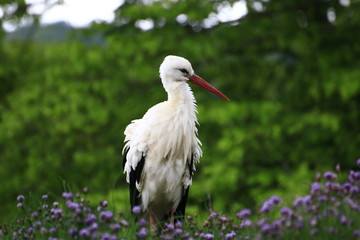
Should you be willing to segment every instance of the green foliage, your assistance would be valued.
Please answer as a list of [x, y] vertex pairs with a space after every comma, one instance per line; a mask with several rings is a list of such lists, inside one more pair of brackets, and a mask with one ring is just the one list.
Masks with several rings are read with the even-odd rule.
[[[225, 102], [193, 86], [198, 103], [200, 128], [199, 136], [203, 144], [204, 156], [195, 175], [189, 201], [192, 209], [196, 210], [212, 206], [218, 209], [236, 210], [252, 206], [275, 190], [282, 196], [289, 192], [306, 191], [301, 179], [308, 179], [314, 172], [334, 166], [340, 158], [350, 160], [341, 164], [345, 168], [350, 168], [352, 161], [360, 156], [360, 105], [360, 42], [358, 2], [345, 7], [337, 1], [271, 1], [261, 2], [263, 10], [256, 10], [252, 1], [247, 2], [249, 12], [244, 18], [228, 23], [219, 22], [212, 28], [203, 28], [203, 19], [216, 10], [217, 3], [206, 1], [161, 1], [150, 4], [126, 3], [117, 10], [115, 22], [108, 24], [95, 24], [83, 35], [104, 34], [105, 44], [87, 46], [74, 38], [68, 42], [43, 44], [27, 42], [2, 42], [0, 46], [0, 182], [0, 194], [4, 208], [0, 208], [0, 215], [4, 216], [7, 210], [6, 204], [11, 202], [18, 193], [58, 191], [60, 181], [71, 182], [80, 187], [87, 186], [98, 194], [106, 194], [110, 191], [125, 193], [126, 186], [122, 172], [123, 130], [130, 121], [141, 117], [149, 107], [166, 98], [158, 77], [158, 67], [166, 55], [173, 54], [188, 57], [197, 73], [230, 97], [231, 102]], [[147, 32], [135, 27], [138, 20], [152, 19], [154, 27]], [[328, 21], [327, 14], [332, 9], [336, 14], [335, 22]], [[187, 19], [179, 24], [176, 19], [179, 14], [186, 14]]]

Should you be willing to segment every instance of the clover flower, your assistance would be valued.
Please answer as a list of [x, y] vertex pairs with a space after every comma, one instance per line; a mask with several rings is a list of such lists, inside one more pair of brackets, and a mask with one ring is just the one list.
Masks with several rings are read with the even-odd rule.
[[17, 198], [18, 203], [19, 202], [23, 202], [25, 198], [23, 195], [19, 195]]
[[141, 238], [146, 238], [147, 236], [147, 229], [144, 227], [143, 226], [137, 234], [138, 237]]
[[79, 236], [83, 238], [86, 238], [90, 236], [90, 233], [89, 229], [85, 228], [83, 230], [82, 228], [79, 232]]
[[249, 209], [244, 209], [240, 211], [235, 215], [240, 219], [244, 219], [250, 216], [251, 214], [251, 210]]
[[120, 224], [125, 227], [128, 227], [129, 225], [128, 221], [127, 221], [124, 219], [120, 221]]
[[286, 217], [291, 216], [293, 215], [293, 211], [288, 207], [284, 207], [280, 209], [280, 214], [284, 216], [288, 216]]
[[252, 226], [252, 224], [251, 220], [247, 219], [245, 219], [241, 222], [240, 227], [243, 228], [248, 228]]
[[142, 210], [141, 206], [134, 206], [132, 209], [132, 213], [135, 214], [140, 214]]
[[102, 200], [101, 202], [100, 200], [100, 206], [104, 208], [106, 208], [108, 206], [108, 202], [106, 200]]
[[100, 212], [100, 218], [104, 221], [108, 222], [112, 220], [113, 214], [111, 211], [104, 211]]
[[318, 182], [314, 182], [313, 184], [312, 182], [311, 191], [311, 195], [315, 195], [320, 193], [322, 188], [322, 185]]
[[96, 222], [97, 218], [95, 214], [88, 214], [85, 219], [85, 223], [88, 225], [92, 224], [92, 223]]
[[234, 231], [230, 231], [232, 232], [226, 234], [225, 237], [226, 240], [235, 238], [236, 237], [236, 233]]
[[116, 223], [117, 224], [113, 224], [109, 227], [111, 228], [113, 232], [118, 232], [119, 231], [121, 227], [120, 224]]
[[77, 233], [77, 229], [72, 227], [71, 227], [68, 232], [69, 232], [69, 234], [73, 239], [75, 237]]
[[72, 202], [73, 198], [73, 194], [70, 192], [64, 192], [62, 195], [63, 198], [67, 200], [71, 200]]
[[324, 178], [329, 181], [334, 181], [336, 178], [337, 177], [336, 174], [333, 173], [329, 171], [328, 171], [324, 173]]

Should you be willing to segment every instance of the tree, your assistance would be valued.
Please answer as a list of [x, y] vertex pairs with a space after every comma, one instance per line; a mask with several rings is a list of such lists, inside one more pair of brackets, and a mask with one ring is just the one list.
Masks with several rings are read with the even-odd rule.
[[[63, 179], [80, 187], [86, 185], [96, 193], [103, 194], [110, 191], [126, 192], [121, 166], [122, 131], [132, 119], [140, 118], [149, 107], [167, 98], [159, 83], [158, 67], [166, 55], [174, 54], [186, 57], [191, 61], [196, 72], [231, 98], [232, 102], [226, 103], [192, 86], [198, 101], [200, 126], [199, 136], [203, 143], [204, 156], [197, 170], [190, 195], [191, 211], [211, 206], [221, 210], [255, 206], [258, 200], [275, 193], [283, 196], [305, 192], [307, 185], [302, 183], [307, 176], [340, 163], [344, 169], [350, 168], [354, 159], [359, 157], [359, 100], [360, 96], [359, 69], [360, 34], [356, 29], [360, 21], [355, 12], [359, 10], [359, 4], [342, 1], [246, 1], [248, 14], [237, 20], [222, 22], [215, 18], [218, 9], [236, 2], [184, 1], [162, 1], [150, 3], [127, 1], [117, 9], [115, 22], [108, 24], [95, 24], [82, 34], [103, 33], [106, 43], [100, 46], [86, 46], [74, 38], [68, 42], [44, 45], [30, 43], [25, 57], [17, 46], [27, 43], [2, 43], [1, 50], [7, 60], [1, 62], [3, 79], [13, 86], [6, 89], [1, 101], [0, 140], [0, 181], [7, 183], [0, 187], [0, 196], [8, 196], [3, 200], [10, 203], [16, 194], [26, 191], [56, 191], [60, 188], [59, 179]], [[145, 31], [140, 27], [143, 20], [153, 27]], [[125, 208], [127, 202], [118, 205]]]

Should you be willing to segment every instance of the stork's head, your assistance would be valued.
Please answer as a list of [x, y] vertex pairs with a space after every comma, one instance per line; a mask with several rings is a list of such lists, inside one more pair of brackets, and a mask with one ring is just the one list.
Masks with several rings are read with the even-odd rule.
[[204, 80], [195, 74], [190, 62], [186, 59], [178, 56], [168, 55], [164, 60], [160, 67], [160, 76], [165, 89], [168, 91], [171, 90], [175, 90], [179, 86], [185, 82], [189, 81], [215, 94], [224, 99], [229, 100], [226, 96], [212, 86]]

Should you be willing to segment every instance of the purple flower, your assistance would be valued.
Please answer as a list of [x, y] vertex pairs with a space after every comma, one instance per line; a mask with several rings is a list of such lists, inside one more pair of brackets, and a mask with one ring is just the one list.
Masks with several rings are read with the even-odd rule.
[[51, 212], [53, 216], [58, 219], [59, 218], [61, 217], [63, 212], [62, 209], [57, 209], [59, 208], [55, 209], [50, 209], [50, 214]]
[[[359, 237], [360, 235], [360, 230], [356, 229], [353, 231], [353, 234], [354, 236]], [[359, 161], [360, 159], [358, 159], [358, 163]], [[359, 163], [358, 165], [360, 165]]]
[[57, 208], [59, 207], [59, 202], [55, 201], [53, 204], [54, 207]]
[[355, 186], [352, 186], [350, 189], [350, 193], [353, 194], [359, 193], [360, 192], [359, 187]]
[[105, 234], [102, 234], [100, 239], [103, 240], [109, 240], [113, 239], [114, 236], [111, 235], [107, 233], [103, 233]]
[[340, 164], [336, 164], [335, 171], [339, 173], [341, 170]]
[[166, 228], [170, 230], [174, 230], [175, 228], [174, 224], [171, 223], [167, 223], [166, 226]]
[[272, 204], [276, 205], [280, 203], [281, 203], [282, 200], [280, 200], [282, 199], [277, 196], [274, 195], [268, 200], [271, 201]]
[[355, 183], [359, 183], [360, 181], [360, 173], [359, 171], [355, 171], [351, 170], [350, 171], [348, 178], [349, 178], [350, 182]]
[[113, 230], [111, 231], [118, 232], [119, 231], [121, 227], [120, 226], [120, 225], [116, 223], [117, 224], [113, 224], [109, 227]]
[[313, 217], [310, 221], [310, 225], [312, 226], [316, 226], [318, 222], [317, 218], [315, 217]]
[[217, 217], [218, 217], [219, 214], [216, 212], [212, 210], [211, 211], [211, 212], [209, 216], [209, 219], [213, 219]]
[[206, 233], [204, 236], [205, 239], [214, 239], [214, 235], [210, 233]]
[[305, 205], [309, 205], [312, 201], [312, 197], [310, 195], [306, 195], [308, 196], [303, 197], [303, 204]]
[[271, 197], [267, 200], [265, 200], [260, 210], [259, 209], [260, 213], [266, 213], [271, 211], [275, 205], [279, 204], [282, 200], [277, 196], [275, 196], [275, 195]]
[[252, 224], [251, 220], [247, 219], [246, 219], [242, 220], [242, 221], [240, 225], [241, 228], [245, 228], [253, 226], [252, 225]]
[[24, 201], [25, 197], [23, 195], [19, 195], [17, 198], [17, 201], [20, 202]]
[[128, 227], [129, 225], [129, 223], [125, 220], [124, 219], [120, 221], [120, 224], [125, 227]]
[[263, 203], [263, 204], [261, 208], [260, 207], [260, 212], [262, 213], [266, 213], [270, 211], [271, 210], [273, 206], [271, 202], [267, 200]]
[[94, 222], [96, 222], [96, 216], [93, 214], [88, 214], [85, 219], [85, 223], [88, 225], [89, 225]]
[[77, 213], [80, 213], [81, 211], [80, 205], [78, 203], [70, 201], [67, 202], [67, 207]]
[[304, 225], [304, 221], [300, 218], [301, 219], [297, 219], [295, 226], [297, 230], [299, 230], [303, 228], [305, 224]]
[[86, 228], [82, 229], [79, 231], [79, 236], [83, 238], [89, 237], [90, 235], [90, 231]]
[[144, 227], [142, 227], [137, 234], [138, 237], [141, 238], [146, 238], [147, 234], [147, 229]]
[[33, 225], [34, 227], [38, 229], [42, 224], [41, 221], [36, 221]]
[[315, 228], [313, 228], [312, 230], [311, 228], [310, 235], [312, 236], [316, 235], [318, 232], [319, 231]]
[[348, 182], [344, 182], [346, 183], [343, 183], [342, 187], [345, 191], [346, 193], [350, 191], [352, 184]]
[[90, 231], [94, 231], [98, 229], [99, 227], [97, 223], [96, 222], [92, 222], [94, 223], [90, 223], [92, 224], [88, 227]]
[[316, 173], [315, 178], [316, 181], [320, 181], [322, 177], [321, 173], [317, 172], [319, 173]]
[[350, 207], [351, 208], [355, 210], [360, 210], [359, 205], [351, 198], [347, 197], [345, 198], [344, 199], [344, 200]]
[[176, 228], [174, 231], [174, 235], [177, 236], [182, 234], [183, 232], [184, 231], [180, 228]]
[[106, 207], [108, 206], [108, 202], [105, 200], [101, 201], [100, 202], [101, 207], [105, 208]]
[[340, 223], [343, 225], [347, 225], [348, 221], [347, 217], [346, 216], [342, 214], [340, 218]]
[[222, 222], [226, 222], [227, 220], [226, 216], [222, 216], [218, 219]]
[[70, 228], [69, 231], [69, 233], [71, 237], [75, 237], [75, 236], [77, 232], [76, 228]]
[[357, 159], [356, 163], [359, 167], [360, 165], [360, 157], [359, 159]]
[[140, 214], [142, 210], [141, 206], [134, 206], [132, 209], [132, 213], [135, 214]]
[[272, 228], [275, 230], [279, 230], [284, 224], [286, 220], [284, 219], [286, 218], [281, 217], [281, 218], [274, 220], [272, 224]]
[[270, 232], [272, 229], [270, 224], [264, 224], [261, 228], [262, 233], [266, 234]]
[[293, 215], [293, 211], [288, 207], [284, 207], [280, 210], [280, 214], [284, 216], [292, 216]]
[[263, 225], [267, 222], [267, 219], [266, 218], [262, 218], [260, 219], [256, 222], [257, 227], [258, 226], [259, 227]]
[[108, 222], [111, 221], [112, 217], [113, 217], [113, 213], [110, 211], [104, 211], [100, 212], [100, 218], [104, 221]]
[[317, 194], [321, 191], [321, 184], [318, 182], [314, 182], [311, 187], [311, 193], [312, 195]]
[[182, 222], [180, 221], [176, 221], [175, 226], [178, 228], [182, 228], [183, 226]]
[[22, 208], [23, 206], [23, 205], [20, 201], [17, 205], [18, 208]]
[[331, 181], [335, 180], [337, 176], [335, 176], [337, 175], [329, 171], [328, 171], [324, 173], [324, 178], [329, 181]]
[[142, 227], [146, 226], [147, 221], [143, 218], [141, 218], [138, 223], [138, 225]]
[[62, 195], [63, 198], [67, 200], [73, 200], [73, 194], [70, 192], [64, 192]]
[[49, 230], [50, 233], [55, 233], [57, 230], [57, 228], [55, 227], [51, 227]]
[[31, 214], [32, 218], [36, 219], [39, 215], [40, 214], [36, 211]]
[[249, 209], [244, 209], [240, 211], [235, 215], [240, 219], [243, 219], [249, 217], [251, 214], [251, 210]]
[[44, 194], [46, 195], [42, 195], [42, 200], [47, 200], [48, 199], [48, 195]]
[[226, 234], [225, 237], [225, 239], [233, 239], [236, 235], [237, 234], [233, 231], [231, 231], [231, 232]]

